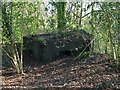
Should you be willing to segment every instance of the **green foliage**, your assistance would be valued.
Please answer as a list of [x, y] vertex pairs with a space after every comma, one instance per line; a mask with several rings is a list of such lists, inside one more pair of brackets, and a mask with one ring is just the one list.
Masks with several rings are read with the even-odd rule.
[[[87, 3], [75, 2], [48, 2], [47, 3], [41, 2], [31, 2], [33, 3], [27, 2], [10, 2], [12, 3], [8, 3], [4, 4], [3, 11], [1, 12], [5, 15], [2, 16], [3, 20], [2, 19], [3, 25], [3, 36], [2, 34], [3, 43], [8, 43], [12, 42], [9, 36], [12, 35], [11, 37], [13, 37], [14, 43], [18, 42], [22, 42], [23, 44], [22, 38], [23, 36], [28, 35], [42, 33], [47, 33], [58, 32], [58, 30], [69, 30], [67, 29], [73, 30], [73, 28], [76, 28], [77, 30], [81, 28], [92, 34], [95, 38], [94, 43], [94, 52], [107, 53], [111, 55], [115, 60], [116, 58], [116, 63], [119, 63], [120, 59], [120, 10], [120, 3], [118, 2], [91, 2]], [[40, 39], [39, 41], [44, 43], [45, 44], [46, 44], [44, 39]], [[66, 33], [63, 35], [66, 36], [70, 34]]]
[[34, 40], [40, 42], [41, 45], [46, 45], [47, 43], [45, 38], [41, 37], [40, 38], [36, 37], [32, 40]]

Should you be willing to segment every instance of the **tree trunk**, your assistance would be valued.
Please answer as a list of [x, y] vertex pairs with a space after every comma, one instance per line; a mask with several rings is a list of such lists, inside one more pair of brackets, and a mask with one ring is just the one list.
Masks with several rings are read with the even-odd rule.
[[66, 26], [65, 13], [65, 2], [57, 2], [57, 16], [58, 26], [57, 27], [59, 31], [64, 30]]
[[[2, 19], [3, 27], [3, 36], [4, 36], [10, 41], [11, 47], [13, 44], [13, 38], [12, 34], [13, 36], [12, 25], [12, 14], [11, 16], [12, 12], [12, 7], [11, 9], [12, 5], [10, 4], [11, 5], [9, 10], [8, 13], [6, 8], [8, 3], [4, 3], [2, 6], [2, 17], [3, 21]], [[9, 14], [11, 15], [8, 15]]]

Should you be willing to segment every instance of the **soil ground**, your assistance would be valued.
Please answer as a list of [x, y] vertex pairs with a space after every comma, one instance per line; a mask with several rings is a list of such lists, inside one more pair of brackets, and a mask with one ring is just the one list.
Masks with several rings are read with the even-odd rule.
[[14, 90], [12, 89], [19, 90], [23, 89], [30, 90], [36, 89], [39, 90], [91, 90], [89, 89], [94, 90], [105, 90], [120, 89], [120, 70], [116, 67], [113, 65], [112, 60], [109, 56], [110, 55], [102, 54], [95, 54], [88, 57], [75, 60], [74, 59], [73, 57], [68, 57], [68, 56], [57, 60], [48, 64], [42, 65], [39, 64], [34, 62], [28, 63], [28, 65], [24, 67], [24, 74], [16, 74], [16, 71], [12, 68], [4, 68], [1, 70], [0, 71], [2, 74], [0, 77], [2, 80], [2, 86], [1, 84], [2, 90], [5, 90], [9, 88], [9, 90]]

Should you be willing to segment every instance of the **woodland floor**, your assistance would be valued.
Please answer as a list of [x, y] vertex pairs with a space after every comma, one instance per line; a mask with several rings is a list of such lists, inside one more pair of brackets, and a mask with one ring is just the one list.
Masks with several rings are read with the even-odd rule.
[[66, 57], [55, 61], [45, 65], [40, 65], [33, 63], [26, 67], [25, 68], [25, 73], [23, 74], [15, 74], [15, 70], [11, 68], [12, 69], [7, 69], [3, 68], [0, 72], [2, 72], [2, 74], [0, 77], [1, 79], [2, 77], [2, 84], [1, 86], [3, 90], [5, 90], [9, 88], [13, 88], [11, 90], [14, 88], [16, 90], [21, 89], [19, 90], [27, 88], [27, 90], [35, 89], [35, 88], [39, 90], [90, 90], [88, 89], [95, 90], [101, 89], [99, 90], [105, 90], [120, 89], [120, 70], [117, 68], [113, 66], [112, 61], [108, 55], [104, 54], [94, 54], [87, 58], [85, 58], [74, 60], [74, 58], [72, 57]]

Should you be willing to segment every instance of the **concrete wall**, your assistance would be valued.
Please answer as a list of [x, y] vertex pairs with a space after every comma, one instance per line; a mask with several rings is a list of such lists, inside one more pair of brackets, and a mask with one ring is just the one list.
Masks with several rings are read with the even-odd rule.
[[[72, 31], [68, 33], [72, 33], [71, 34], [67, 36], [68, 35], [64, 36], [64, 33], [60, 34], [41, 34], [29, 36], [26, 36], [23, 38], [24, 42], [24, 49], [25, 47], [24, 53], [24, 57], [28, 57], [27, 59], [31, 58], [35, 61], [45, 63], [52, 61], [56, 58], [59, 57], [61, 52], [65, 52], [70, 51], [70, 52], [75, 51], [82, 51], [91, 40], [91, 35], [87, 33], [83, 30], [78, 31], [80, 32], [72, 32]], [[90, 47], [86, 48], [86, 52], [87, 51], [91, 50], [88, 48]], [[44, 44], [39, 40], [45, 41]]]

